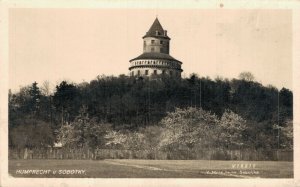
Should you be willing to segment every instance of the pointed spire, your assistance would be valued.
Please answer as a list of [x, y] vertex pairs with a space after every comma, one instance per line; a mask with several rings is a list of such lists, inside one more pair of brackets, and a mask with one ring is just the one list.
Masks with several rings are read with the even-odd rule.
[[156, 32], [159, 32], [159, 34], [163, 34], [164, 30], [159, 21], [158, 18], [156, 18], [149, 30], [148, 33], [151, 34], [156, 34]]
[[152, 25], [146, 34], [143, 38], [148, 37], [164, 37], [169, 38], [166, 34], [165, 36], [166, 31], [164, 30], [157, 17], [156, 18]]

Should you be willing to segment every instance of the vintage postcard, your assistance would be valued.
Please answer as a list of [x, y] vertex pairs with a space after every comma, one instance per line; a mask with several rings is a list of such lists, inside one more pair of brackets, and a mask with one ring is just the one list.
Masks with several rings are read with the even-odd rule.
[[121, 2], [107, 1], [2, 1], [1, 6], [1, 169], [0, 186], [200, 186], [299, 186], [298, 148], [297, 141], [299, 121], [299, 85], [300, 1], [267, 1], [263, 2], [241, 1], [128, 1]]

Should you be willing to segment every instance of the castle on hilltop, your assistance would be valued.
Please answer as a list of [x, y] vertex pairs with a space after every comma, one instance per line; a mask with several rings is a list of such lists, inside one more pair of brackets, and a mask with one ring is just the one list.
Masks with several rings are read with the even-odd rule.
[[181, 78], [181, 72], [183, 71], [181, 68], [182, 62], [176, 59], [169, 55], [170, 47], [170, 38], [167, 34], [167, 30], [164, 30], [160, 23], [157, 17], [149, 30], [143, 37], [144, 42], [143, 47], [143, 53], [135, 58], [130, 60], [130, 65], [129, 69], [130, 73], [130, 76], [147, 77], [159, 75], [163, 75], [172, 77]]

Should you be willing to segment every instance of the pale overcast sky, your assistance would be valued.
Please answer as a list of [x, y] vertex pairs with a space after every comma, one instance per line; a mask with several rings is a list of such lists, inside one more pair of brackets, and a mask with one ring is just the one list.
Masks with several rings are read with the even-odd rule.
[[249, 71], [253, 73], [257, 81], [265, 85], [271, 84], [279, 88], [286, 87], [292, 90], [292, 13], [287, 10], [237, 10], [215, 9], [207, 10], [201, 9], [195, 10], [131, 9], [11, 9], [9, 16], [9, 87], [14, 91], [18, 90], [20, 86], [24, 86], [36, 81], [41, 85], [46, 79], [54, 85], [65, 79], [77, 83], [94, 79], [98, 75], [111, 75], [128, 74], [129, 60], [141, 54], [143, 45], [142, 37], [150, 27], [157, 15], [164, 29], [168, 30], [168, 34], [171, 38], [170, 55], [183, 62], [183, 75], [188, 76], [192, 73], [196, 73], [201, 76], [232, 78], [237, 77], [240, 72]]

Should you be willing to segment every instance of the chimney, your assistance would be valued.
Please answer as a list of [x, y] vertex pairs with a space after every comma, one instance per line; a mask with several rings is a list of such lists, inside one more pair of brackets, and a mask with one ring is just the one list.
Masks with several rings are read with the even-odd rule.
[[167, 36], [167, 30], [164, 30], [164, 36]]

